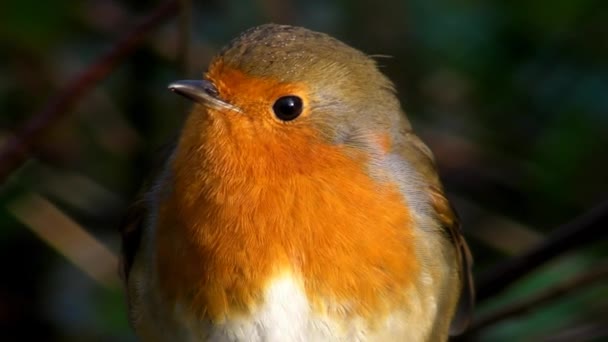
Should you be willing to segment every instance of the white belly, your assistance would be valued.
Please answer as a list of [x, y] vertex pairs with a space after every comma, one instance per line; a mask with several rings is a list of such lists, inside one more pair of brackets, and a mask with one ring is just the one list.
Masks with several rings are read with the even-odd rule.
[[371, 331], [363, 319], [340, 323], [329, 317], [324, 317], [312, 311], [305, 293], [297, 281], [290, 277], [277, 278], [267, 289], [264, 304], [251, 317], [229, 320], [221, 325], [201, 324], [201, 322], [190, 322], [186, 339], [190, 341], [200, 341], [203, 335], [211, 341], [284, 342], [307, 341], [391, 341], [399, 340], [416, 341], [422, 340], [415, 329], [408, 329], [405, 323], [405, 315], [402, 313], [388, 317], [380, 327], [376, 326], [376, 331]]
[[[256, 311], [252, 318], [230, 320], [221, 326], [205, 327], [211, 331], [210, 341], [250, 341], [254, 342], [312, 341], [339, 340], [338, 326], [332, 323], [329, 319], [313, 318], [308, 301], [303, 291], [292, 279], [286, 277], [277, 280], [269, 287], [266, 293], [265, 304]], [[349, 340], [356, 340], [353, 335]]]
[[[266, 291], [264, 304], [247, 317], [230, 319], [220, 324], [213, 324], [194, 318], [178, 307], [172, 310], [161, 305], [154, 308], [150, 307], [140, 313], [143, 322], [157, 322], [150, 325], [141, 326], [139, 330], [140, 335], [145, 336], [141, 341], [186, 341], [190, 342], [207, 341], [262, 342], [333, 341], [426, 341], [425, 329], [418, 325], [408, 326], [413, 312], [400, 311], [387, 317], [371, 329], [364, 319], [356, 319], [340, 323], [336, 319], [313, 312], [305, 293], [298, 281], [288, 275], [274, 280]], [[173, 311], [174, 324], [168, 324], [164, 313]]]

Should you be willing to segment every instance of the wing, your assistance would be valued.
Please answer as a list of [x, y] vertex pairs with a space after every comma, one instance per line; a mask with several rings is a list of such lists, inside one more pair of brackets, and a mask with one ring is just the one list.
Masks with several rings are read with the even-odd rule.
[[406, 138], [401, 150], [401, 156], [415, 166], [424, 176], [427, 188], [425, 192], [429, 194], [432, 208], [435, 216], [447, 238], [454, 246], [460, 267], [460, 277], [462, 284], [462, 288], [456, 312], [450, 326], [450, 335], [456, 335], [462, 333], [467, 327], [471, 319], [474, 307], [474, 284], [472, 276], [472, 256], [462, 233], [460, 221], [454, 209], [444, 194], [441, 183], [437, 175], [437, 171], [432, 153], [428, 147], [415, 135], [408, 129], [401, 135]]
[[151, 173], [142, 186], [143, 191], [139, 194], [137, 198], [129, 208], [119, 228], [121, 236], [122, 244], [119, 265], [119, 273], [125, 285], [128, 281], [130, 272], [140, 247], [143, 234], [145, 227], [145, 221], [148, 216], [148, 203], [146, 200], [147, 194], [146, 190], [152, 187], [153, 182], [156, 182], [158, 178], [162, 173], [165, 168], [165, 164], [176, 145], [175, 138], [169, 143], [160, 147], [155, 155], [158, 156], [152, 163]]
[[440, 189], [434, 187], [430, 187], [429, 192], [431, 194], [432, 204], [438, 219], [447, 236], [450, 240], [456, 249], [462, 284], [462, 288], [456, 312], [450, 326], [450, 335], [456, 335], [461, 334], [467, 327], [470, 323], [474, 307], [474, 283], [472, 277], [472, 256], [462, 233], [461, 228], [460, 221], [455, 211]]

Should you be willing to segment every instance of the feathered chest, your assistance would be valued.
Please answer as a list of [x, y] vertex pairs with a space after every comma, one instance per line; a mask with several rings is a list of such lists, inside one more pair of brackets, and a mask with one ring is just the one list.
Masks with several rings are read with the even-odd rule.
[[[292, 158], [284, 162], [275, 158], [262, 161], [240, 171], [234, 169], [188, 172], [175, 165], [172, 191], [161, 199], [157, 221], [156, 256], [160, 288], [166, 301], [184, 304], [195, 317], [218, 324], [254, 314], [268, 302], [267, 291], [285, 272], [296, 275], [300, 289], [311, 312], [319, 315], [347, 320], [361, 318], [372, 321], [384, 318], [408, 299], [407, 290], [412, 285], [419, 268], [413, 241], [413, 220], [406, 201], [393, 183], [381, 183], [367, 175], [363, 161], [330, 151], [318, 151], [316, 166], [298, 164]], [[279, 172], [273, 172], [273, 163], [281, 167]], [[285, 305], [296, 305], [285, 298]]]

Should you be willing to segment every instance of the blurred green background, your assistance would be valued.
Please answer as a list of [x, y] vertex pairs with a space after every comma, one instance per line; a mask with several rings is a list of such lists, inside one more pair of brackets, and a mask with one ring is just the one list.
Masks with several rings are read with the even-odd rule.
[[[117, 227], [128, 204], [155, 163], [161, 147], [176, 134], [187, 110], [185, 101], [165, 89], [171, 80], [200, 77], [214, 53], [242, 30], [266, 22], [294, 24], [326, 32], [370, 54], [392, 56], [379, 59], [382, 69], [396, 84], [404, 106], [417, 131], [435, 152], [447, 190], [463, 219], [464, 228], [475, 257], [476, 276], [542, 241], [554, 228], [580, 214], [608, 197], [608, 2], [590, 0], [510, 2], [399, 0], [377, 1], [329, 1], [193, 1], [187, 63], [179, 55], [179, 20], [175, 16], [150, 33], [145, 42], [41, 138], [35, 156], [13, 174], [0, 190], [0, 341], [134, 341], [127, 321], [121, 287], [116, 280], [114, 261], [102, 246], [87, 248], [90, 239], [69, 222], [79, 225], [115, 253], [119, 250]], [[66, 0], [3, 0], [0, 4], [0, 149], [7, 137], [43, 107], [46, 102], [158, 5], [158, 1]], [[608, 281], [603, 280], [519, 315], [487, 326], [465, 338], [482, 341], [608, 340]], [[498, 295], [478, 304], [477, 318], [604, 264], [608, 253], [605, 236], [594, 243], [556, 258]]]

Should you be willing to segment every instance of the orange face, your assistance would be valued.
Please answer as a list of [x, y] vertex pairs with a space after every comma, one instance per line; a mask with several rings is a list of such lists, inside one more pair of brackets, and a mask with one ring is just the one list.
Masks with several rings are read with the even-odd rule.
[[310, 109], [309, 88], [303, 83], [282, 83], [276, 80], [269, 78], [252, 77], [247, 75], [239, 70], [226, 66], [220, 58], [212, 64], [210, 69], [206, 76], [217, 88], [220, 98], [233, 105], [241, 109], [248, 117], [248, 119], [257, 121], [262, 125], [280, 125], [282, 128], [286, 122], [277, 117], [273, 110], [273, 106], [278, 99], [285, 96], [296, 96], [302, 99], [303, 111], [298, 117], [301, 118], [307, 117], [310, 113]]
[[[172, 162], [173, 187], [159, 209], [158, 244], [159, 276], [167, 298], [192, 304], [198, 314], [217, 321], [253, 310], [262, 297], [266, 287], [274, 278], [286, 272], [302, 279], [302, 286], [316, 310], [329, 314], [357, 315], [370, 318], [389, 312], [391, 308], [401, 306], [418, 268], [412, 239], [412, 217], [395, 183], [373, 180], [367, 173], [368, 157], [364, 151], [327, 142], [311, 122], [313, 114], [308, 85], [254, 77], [224, 65], [221, 59], [213, 64], [206, 76], [217, 88], [218, 98], [240, 110], [205, 108], [193, 111], [186, 124]], [[277, 100], [286, 96], [298, 96], [302, 103], [302, 111], [296, 119], [284, 121], [279, 118], [275, 106]], [[390, 141], [380, 135], [377, 142], [382, 149], [390, 147]]]
[[[204, 77], [215, 85], [219, 99], [238, 109], [234, 110], [222, 108], [200, 108], [193, 113], [184, 127], [181, 140], [183, 145], [188, 145], [192, 149], [204, 150], [207, 158], [203, 163], [221, 159], [215, 166], [222, 164], [223, 169], [248, 170], [270, 164], [282, 166], [267, 168], [267, 172], [279, 173], [294, 169], [305, 168], [315, 161], [315, 146], [325, 145], [320, 133], [311, 121], [312, 112], [308, 86], [303, 83], [285, 83], [269, 78], [252, 77], [236, 69], [226, 66], [219, 58]], [[281, 117], [276, 107], [280, 98], [295, 97], [301, 109], [290, 118]]]

